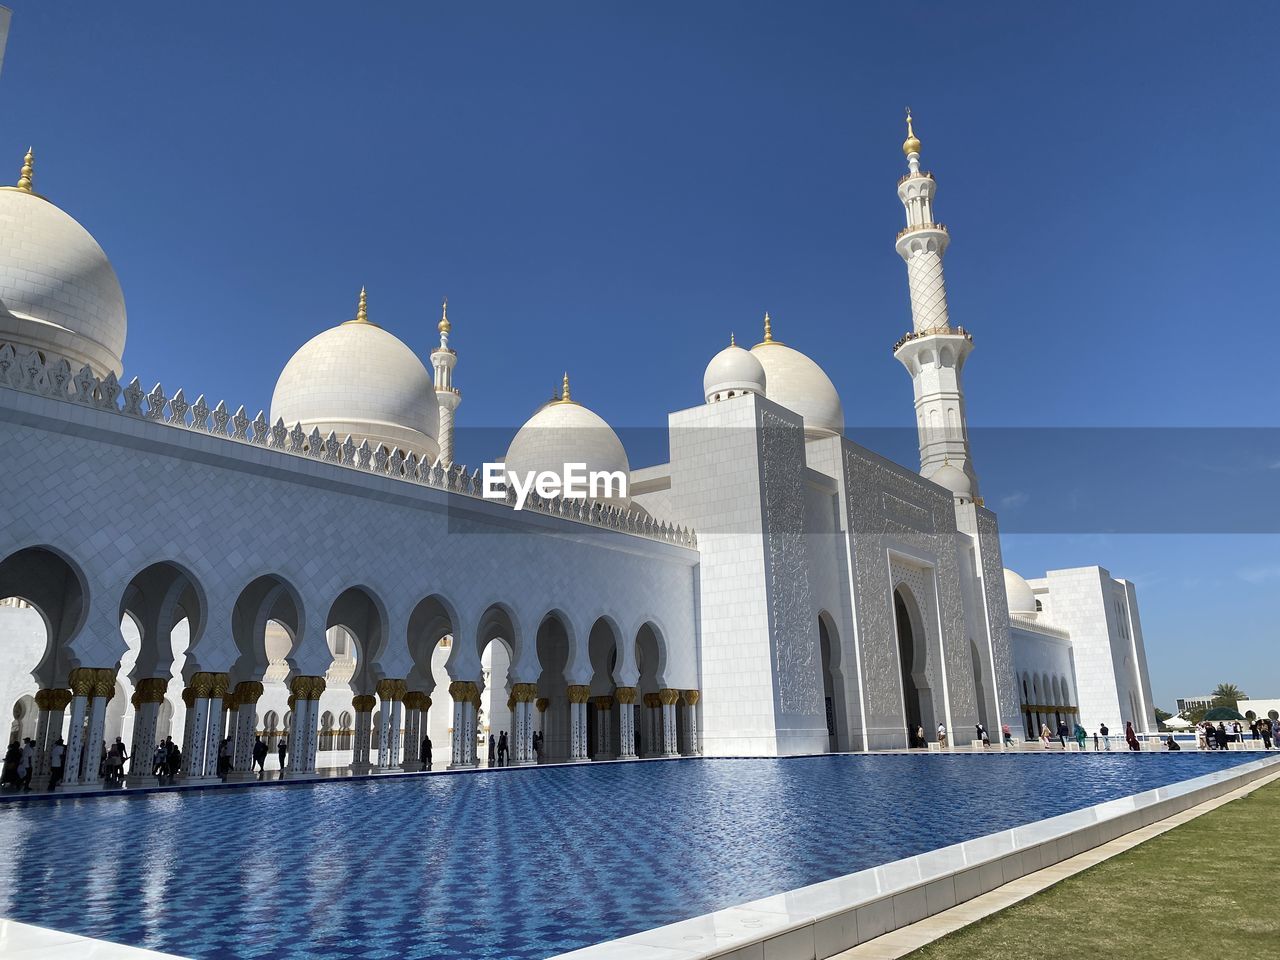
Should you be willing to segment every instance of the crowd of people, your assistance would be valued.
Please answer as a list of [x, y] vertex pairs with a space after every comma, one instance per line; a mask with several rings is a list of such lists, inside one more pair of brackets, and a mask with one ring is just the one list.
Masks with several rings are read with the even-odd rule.
[[[1201, 749], [1218, 750], [1229, 749], [1230, 743], [1244, 743], [1244, 734], [1240, 721], [1232, 721], [1229, 728], [1225, 721], [1219, 721], [1216, 725], [1211, 721], [1205, 721], [1197, 726], [1198, 745]], [[1264, 718], [1249, 720], [1249, 730], [1251, 739], [1255, 742], [1262, 740], [1264, 750], [1271, 750], [1274, 742], [1277, 749], [1280, 749], [1280, 743], [1276, 743], [1276, 734], [1280, 732], [1280, 723], [1264, 716]]]

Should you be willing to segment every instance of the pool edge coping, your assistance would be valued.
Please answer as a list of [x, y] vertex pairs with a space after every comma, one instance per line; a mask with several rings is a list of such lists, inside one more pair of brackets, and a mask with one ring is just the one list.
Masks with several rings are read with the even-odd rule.
[[1280, 771], [1280, 758], [1274, 755], [1019, 826], [616, 939], [552, 956], [548, 960], [824, 960], [871, 940], [948, 910], [990, 891]]

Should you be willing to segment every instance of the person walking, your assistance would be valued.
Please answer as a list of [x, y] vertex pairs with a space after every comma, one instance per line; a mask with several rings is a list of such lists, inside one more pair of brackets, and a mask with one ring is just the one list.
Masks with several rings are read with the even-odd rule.
[[217, 773], [220, 778], [225, 779], [231, 768], [232, 764], [232, 748], [229, 738], [223, 738], [219, 746], [217, 765]]
[[1098, 732], [1102, 741], [1104, 751], [1110, 751], [1109, 729], [1105, 723], [1100, 725]]
[[1093, 736], [1093, 743], [1094, 751], [1096, 752], [1100, 750], [1100, 745], [1099, 734], [1096, 730]]
[[66, 748], [63, 740], [59, 736], [51, 749], [50, 754], [51, 773], [49, 789], [53, 790], [62, 782], [65, 762]]
[[183, 757], [181, 750], [171, 737], [166, 736], [165, 741], [166, 758], [168, 774], [170, 784], [174, 783], [181, 770]]
[[279, 760], [280, 770], [283, 772], [285, 768], [286, 758], [288, 747], [286, 738], [281, 736], [278, 742], [277, 749]]
[[1013, 739], [1010, 723], [1002, 723], [1001, 732], [1002, 732], [1003, 744], [1008, 745], [1012, 743]]
[[1126, 721], [1125, 739], [1131, 751], [1140, 751], [1140, 744], [1133, 727], [1132, 722]]
[[18, 788], [24, 791], [29, 791], [35, 763], [34, 741], [29, 738], [25, 738], [22, 745], [17, 774]]
[[495, 766], [497, 762], [497, 741], [495, 735], [490, 733], [488, 744], [487, 766], [491, 767]]
[[121, 738], [117, 737], [109, 749], [106, 762], [106, 783], [113, 786], [122, 785], [124, 765], [128, 758], [126, 750]]
[[1224, 722], [1219, 722], [1218, 726], [1215, 732], [1215, 738], [1218, 749], [1223, 750], [1228, 749], [1229, 738]]
[[1263, 740], [1264, 749], [1269, 751], [1272, 746], [1273, 732], [1272, 723], [1268, 717], [1259, 723], [1260, 733]]
[[1077, 743], [1079, 751], [1083, 752], [1085, 749], [1085, 744], [1087, 733], [1081, 724], [1077, 721], [1074, 726], [1074, 737]]
[[432, 770], [432, 743], [429, 735], [424, 735], [421, 746], [420, 754], [420, 758], [426, 770]]
[[1260, 729], [1259, 731], [1260, 723], [1255, 719], [1250, 722], [1249, 727], [1252, 741], [1257, 742], [1260, 738]]
[[504, 729], [500, 734], [497, 745], [498, 765], [504, 767], [508, 766], [509, 745], [507, 733]]
[[937, 728], [937, 732], [938, 742], [941, 749], [947, 749], [947, 730], [944, 724], [940, 722]]
[[1044, 749], [1048, 750], [1050, 747], [1050, 742], [1052, 734], [1047, 724], [1042, 722], [1040, 734], [1040, 738], [1043, 745]]
[[266, 743], [259, 737], [255, 737], [255, 741], [252, 752], [253, 762], [258, 768], [260, 777], [265, 774], [265, 759], [269, 751]]
[[1066, 744], [1066, 740], [1070, 734], [1070, 729], [1065, 720], [1059, 720], [1057, 727], [1057, 733], [1062, 747], [1065, 751]]
[[153, 754], [152, 765], [152, 775], [157, 778], [158, 782], [162, 785], [166, 784], [168, 772], [168, 765], [167, 761], [168, 757], [165, 745], [162, 741], [157, 746]]

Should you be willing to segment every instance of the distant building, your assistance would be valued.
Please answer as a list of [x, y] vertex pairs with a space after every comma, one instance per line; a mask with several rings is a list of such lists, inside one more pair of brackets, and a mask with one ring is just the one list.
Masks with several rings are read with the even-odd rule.
[[1249, 719], [1263, 718], [1268, 717], [1273, 720], [1280, 719], [1280, 699], [1245, 699], [1236, 702], [1236, 710]]
[[1212, 696], [1205, 695], [1185, 698], [1178, 698], [1176, 701], [1178, 714], [1184, 714], [1189, 711], [1200, 710], [1206, 710], [1213, 706], [1214, 699]]

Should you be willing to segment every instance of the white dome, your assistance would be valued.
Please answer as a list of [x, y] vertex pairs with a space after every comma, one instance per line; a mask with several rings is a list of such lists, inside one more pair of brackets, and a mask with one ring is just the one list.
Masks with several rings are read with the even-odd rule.
[[439, 454], [437, 439], [439, 411], [433, 380], [416, 354], [398, 338], [373, 323], [356, 320], [347, 322], [318, 334], [299, 349], [287, 363], [276, 384], [271, 405], [271, 420], [282, 419], [288, 427], [300, 421], [305, 432], [317, 428], [324, 437], [332, 430], [340, 440], [350, 433], [357, 443], [366, 438], [372, 446], [385, 445], [433, 462]]
[[117, 276], [102, 248], [78, 222], [46, 199], [20, 188], [0, 188], [0, 300], [11, 315], [0, 314], [0, 340], [10, 339], [67, 358], [75, 372], [86, 363], [98, 374], [121, 373], [127, 326], [124, 298]]
[[777, 341], [768, 339], [752, 347], [751, 353], [760, 361], [766, 376], [766, 394], [768, 398], [803, 417], [806, 437], [811, 438], [843, 434], [845, 425], [841, 400], [832, 382], [818, 364], [805, 355]]
[[1036, 600], [1032, 589], [1028, 582], [1015, 572], [1005, 568], [1003, 572], [1009, 612], [1013, 614], [1026, 615], [1034, 615], [1036, 611]]
[[[506, 453], [504, 467], [523, 478], [530, 472], [550, 471], [563, 478], [566, 463], [583, 463], [588, 474], [593, 471], [622, 472], [629, 482], [630, 468], [626, 451], [613, 429], [599, 416], [579, 403], [569, 400], [552, 400], [542, 406], [517, 432]], [[596, 498], [617, 506], [628, 506], [628, 499], [614, 496]]]
[[708, 403], [731, 392], [735, 395], [745, 392], [766, 395], [766, 375], [763, 365], [752, 353], [732, 343], [713, 357], [706, 367], [703, 381], [705, 397]]
[[972, 484], [968, 476], [961, 470], [948, 462], [947, 461], [927, 478], [932, 482], [937, 484], [951, 491], [955, 497], [972, 500]]

